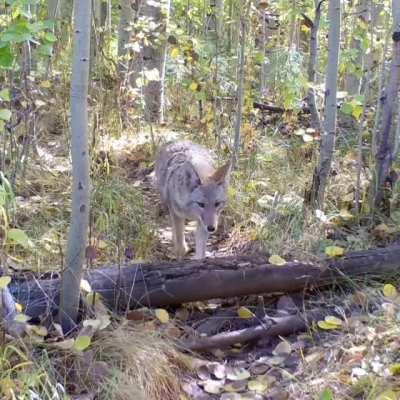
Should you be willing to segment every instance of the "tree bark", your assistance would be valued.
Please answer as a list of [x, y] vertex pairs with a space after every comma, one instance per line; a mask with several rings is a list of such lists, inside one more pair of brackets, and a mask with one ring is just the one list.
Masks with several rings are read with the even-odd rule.
[[360, 89], [361, 75], [363, 71], [363, 65], [364, 57], [361, 40], [355, 34], [361, 20], [365, 25], [368, 25], [369, 13], [368, 0], [359, 0], [356, 6], [353, 24], [352, 36], [351, 41], [351, 49], [355, 52], [354, 56], [351, 61], [351, 63], [354, 67], [354, 72], [347, 73], [345, 86], [347, 91], [349, 95], [356, 95], [360, 93]]
[[72, 173], [73, 180], [72, 187], [72, 208], [66, 260], [66, 269], [63, 274], [59, 318], [65, 333], [74, 327], [78, 313], [81, 278], [86, 249], [90, 202], [89, 197], [90, 184], [89, 175], [88, 130], [87, 100], [89, 71], [90, 45], [91, 17], [91, 1], [76, 1], [74, 9], [74, 49], [70, 95], [71, 119], [71, 139]]
[[248, 16], [250, 9], [251, 2], [249, 1], [247, 2], [245, 16], [244, 14], [240, 19], [241, 34], [240, 41], [240, 54], [238, 68], [237, 79], [238, 83], [237, 88], [237, 105], [236, 118], [234, 132], [234, 137], [233, 160], [234, 164], [236, 163], [239, 156], [240, 149], [241, 133], [242, 114], [243, 100], [245, 64], [246, 28], [247, 24]]
[[[132, 65], [131, 86], [137, 86], [137, 78], [142, 77], [144, 82], [143, 91], [145, 107], [144, 113], [146, 121], [150, 123], [159, 123], [164, 116], [163, 110], [164, 104], [164, 82], [167, 40], [166, 39], [166, 32], [169, 19], [170, 0], [146, 1], [142, 0], [138, 8], [138, 21], [147, 23], [152, 22], [153, 29], [149, 32], [145, 32], [146, 40], [142, 40], [140, 44], [141, 48], [139, 53], [131, 60]], [[148, 71], [158, 71], [158, 77], [149, 79], [148, 75]]]
[[336, 131], [337, 99], [338, 65], [339, 56], [341, 8], [340, 0], [329, 0], [328, 13], [329, 22], [328, 45], [328, 57], [326, 73], [325, 98], [324, 130], [321, 141], [319, 160], [319, 164], [314, 173], [311, 192], [311, 207], [322, 209], [324, 202], [325, 192], [331, 167], [333, 155], [335, 147]]
[[131, 34], [132, 25], [135, 13], [134, 14], [133, 1], [131, 0], [120, 0], [120, 15], [118, 29], [118, 58], [119, 60], [118, 65], [120, 74], [127, 71], [128, 61], [126, 57], [128, 51], [127, 47], [126, 47], [130, 40]]
[[310, 23], [312, 23], [310, 34], [310, 53], [308, 67], [308, 81], [310, 85], [307, 96], [307, 100], [308, 106], [310, 110], [311, 116], [311, 123], [312, 127], [322, 133], [323, 129], [321, 122], [320, 117], [316, 103], [315, 92], [314, 86], [316, 82], [316, 68], [318, 53], [318, 36], [321, 14], [321, 7], [324, 0], [315, 0], [315, 14], [314, 21]]
[[[84, 272], [84, 277], [90, 284], [93, 291], [98, 292], [112, 309], [124, 312], [131, 308], [144, 306], [155, 307], [181, 304], [187, 302], [256, 294], [271, 294], [295, 292], [312, 287], [328, 286], [341, 281], [349, 282], [349, 280], [364, 281], [372, 276], [385, 278], [397, 274], [400, 266], [400, 245], [396, 247], [349, 253], [341, 259], [323, 261], [318, 264], [291, 262], [279, 267], [267, 264], [264, 256], [240, 257], [236, 258], [232, 257], [176, 262], [162, 262], [155, 264], [135, 264], [123, 267], [105, 267]], [[24, 312], [34, 318], [49, 315], [57, 308], [60, 283], [58, 279], [41, 280], [33, 279], [28, 281], [12, 282], [9, 288], [16, 301], [24, 305]]]
[[373, 202], [374, 208], [378, 208], [383, 198], [385, 181], [388, 176], [393, 160], [392, 156], [393, 140], [391, 133], [393, 119], [394, 109], [398, 97], [398, 93], [400, 85], [400, 0], [392, 0], [393, 24], [393, 31], [392, 38], [393, 42], [392, 49], [392, 58], [389, 79], [385, 96], [382, 103], [383, 112], [381, 129], [379, 137], [376, 158], [376, 168], [374, 180], [374, 191]]

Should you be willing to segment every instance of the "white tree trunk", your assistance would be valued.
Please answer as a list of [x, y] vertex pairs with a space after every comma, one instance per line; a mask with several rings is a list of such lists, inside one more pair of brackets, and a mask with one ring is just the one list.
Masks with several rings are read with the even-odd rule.
[[118, 30], [118, 46], [119, 68], [120, 72], [127, 70], [128, 60], [123, 60], [127, 53], [126, 45], [129, 43], [131, 35], [131, 26], [133, 22], [134, 15], [135, 15], [132, 3], [132, 0], [120, 0], [120, 14]]
[[[346, 75], [346, 85], [345, 85], [347, 92], [351, 95], [355, 95], [360, 93], [360, 87], [361, 79], [357, 72], [361, 73], [363, 68], [363, 60], [364, 60], [361, 40], [353, 36], [351, 42], [351, 49], [355, 51], [355, 56], [352, 62], [355, 66], [356, 70], [356, 73], [351, 73], [351, 72]], [[354, 20], [353, 24], [356, 29], [359, 22], [358, 21], [359, 19], [363, 20], [365, 24], [368, 24], [369, 16], [368, 0], [359, 0], [357, 4], [354, 16], [353, 15]]]
[[91, 18], [91, 1], [84, 1], [76, 0], [74, 10], [74, 47], [70, 96], [71, 118], [71, 139], [72, 173], [73, 180], [72, 187], [72, 203], [71, 218], [66, 259], [66, 268], [63, 274], [59, 318], [65, 332], [73, 328], [76, 322], [79, 304], [80, 284], [85, 254], [89, 217], [90, 197], [88, 138], [88, 126], [87, 101], [89, 70], [90, 44]]
[[[160, 122], [164, 115], [162, 110], [164, 105], [164, 83], [166, 55], [166, 31], [169, 20], [170, 0], [164, 0], [152, 1], [142, 0], [138, 10], [138, 19], [153, 23], [154, 28], [151, 32], [147, 34], [147, 41], [142, 43], [142, 47], [139, 56], [132, 60], [134, 64], [132, 78], [131, 82], [134, 87], [136, 84], [136, 80], [138, 76], [144, 76], [145, 80], [145, 85], [143, 88], [145, 107], [145, 118], [148, 123]], [[159, 79], [146, 80], [146, 72], [158, 70]]]
[[328, 57], [326, 73], [325, 96], [325, 112], [323, 128], [324, 130], [322, 137], [320, 150], [319, 163], [314, 174], [311, 195], [312, 205], [317, 208], [323, 208], [325, 192], [331, 167], [332, 160], [335, 147], [336, 129], [337, 103], [338, 62], [339, 57], [341, 10], [340, 0], [329, 0], [328, 13], [329, 22], [328, 45]]

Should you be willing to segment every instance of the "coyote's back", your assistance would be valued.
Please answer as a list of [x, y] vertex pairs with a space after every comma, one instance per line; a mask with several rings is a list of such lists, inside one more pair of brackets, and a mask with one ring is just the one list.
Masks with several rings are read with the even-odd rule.
[[216, 230], [218, 222], [218, 217], [226, 201], [226, 192], [230, 168], [230, 162], [215, 170], [214, 155], [206, 148], [188, 141], [183, 141], [168, 145], [162, 149], [157, 157], [155, 171], [156, 184], [160, 192], [161, 198], [168, 207], [170, 213], [174, 237], [175, 248], [178, 258], [183, 257], [187, 250], [186, 244], [183, 232], [185, 219], [195, 219], [198, 224], [196, 235], [196, 255], [199, 259], [205, 256], [205, 250], [208, 234]]

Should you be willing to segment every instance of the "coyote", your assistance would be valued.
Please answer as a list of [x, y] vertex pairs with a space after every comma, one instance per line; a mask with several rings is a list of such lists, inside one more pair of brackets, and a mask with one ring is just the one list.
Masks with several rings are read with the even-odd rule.
[[178, 259], [182, 259], [188, 251], [184, 233], [185, 219], [191, 219], [197, 221], [197, 229], [195, 237], [196, 245], [195, 258], [200, 259], [206, 256], [206, 245], [209, 234], [216, 231], [219, 215], [227, 200], [227, 189], [231, 167], [230, 161], [216, 170], [212, 153], [200, 145], [187, 141], [173, 143], [166, 146], [160, 152], [155, 163], [155, 180], [162, 200], [168, 208], [170, 213], [175, 251]]

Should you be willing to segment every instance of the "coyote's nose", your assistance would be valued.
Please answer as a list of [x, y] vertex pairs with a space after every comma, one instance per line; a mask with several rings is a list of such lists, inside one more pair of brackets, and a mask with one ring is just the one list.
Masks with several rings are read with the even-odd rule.
[[207, 226], [208, 233], [209, 232], [214, 232], [215, 230], [215, 226]]

